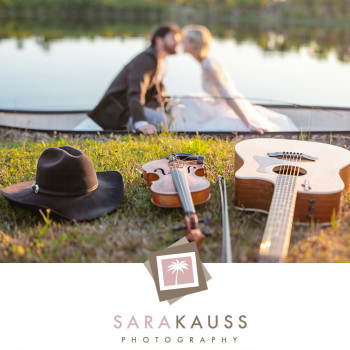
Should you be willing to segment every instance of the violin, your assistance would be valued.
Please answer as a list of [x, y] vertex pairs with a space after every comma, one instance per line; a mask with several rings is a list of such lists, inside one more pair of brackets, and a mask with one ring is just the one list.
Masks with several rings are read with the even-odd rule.
[[148, 162], [142, 166], [142, 176], [147, 185], [150, 185], [152, 196], [151, 200], [154, 205], [165, 208], [172, 208], [183, 207], [185, 214], [185, 221], [187, 232], [186, 238], [191, 242], [195, 242], [198, 246], [205, 236], [199, 228], [195, 205], [203, 203], [209, 200], [210, 196], [209, 190], [210, 184], [205, 177], [204, 157], [185, 153], [174, 153], [166, 159], [162, 159]]

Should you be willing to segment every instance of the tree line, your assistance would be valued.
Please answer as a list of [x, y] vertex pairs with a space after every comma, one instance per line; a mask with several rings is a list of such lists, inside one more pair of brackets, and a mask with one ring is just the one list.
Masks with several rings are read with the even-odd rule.
[[180, 8], [191, 8], [197, 11], [206, 11], [215, 12], [228, 15], [232, 14], [236, 15], [252, 13], [272, 13], [277, 15], [302, 18], [306, 17], [327, 18], [350, 18], [350, 0], [170, 0], [102, 0], [0, 0], [0, 17], [13, 16], [17, 17], [26, 16], [45, 16], [64, 13], [68, 16], [75, 14], [82, 16], [94, 16], [104, 12], [108, 13], [123, 10], [128, 10], [153, 11], [166, 11], [175, 7]]
[[[330, 52], [335, 52], [339, 60], [345, 62], [350, 62], [350, 28], [346, 25], [336, 25], [324, 26], [312, 24], [278, 23], [254, 22], [250, 23], [244, 22], [227, 23], [211, 21], [212, 22], [196, 22], [207, 25], [217, 39], [233, 39], [238, 43], [253, 42], [265, 52], [274, 51], [282, 52], [289, 51], [297, 51], [303, 47], [308, 47], [314, 56], [319, 59], [326, 58]], [[70, 21], [55, 19], [32, 20], [28, 19], [14, 20], [0, 20], [0, 39], [15, 38], [20, 48], [24, 39], [28, 37], [34, 37], [39, 45], [48, 50], [53, 41], [67, 37], [71, 38], [120, 37], [141, 37], [148, 38], [155, 22], [149, 21], [120, 21], [90, 20]], [[188, 23], [178, 23], [183, 25]]]

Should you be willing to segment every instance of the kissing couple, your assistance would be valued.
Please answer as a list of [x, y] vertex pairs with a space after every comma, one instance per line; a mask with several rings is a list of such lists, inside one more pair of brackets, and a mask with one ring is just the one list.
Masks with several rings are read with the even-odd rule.
[[[158, 26], [152, 33], [150, 46], [130, 61], [121, 71], [113, 81], [100, 101], [94, 109], [88, 113], [89, 117], [105, 130], [135, 129], [147, 135], [154, 134], [161, 129], [171, 129], [175, 131], [250, 131], [262, 134], [266, 131], [299, 131], [291, 119], [283, 114], [277, 113], [261, 106], [254, 105], [237, 90], [220, 63], [209, 55], [213, 37], [207, 27], [200, 25], [188, 25], [181, 29], [178, 25], [171, 23]], [[184, 53], [190, 54], [200, 64], [202, 73], [202, 88], [209, 96], [188, 95], [177, 98], [169, 98], [164, 87], [163, 80], [166, 70], [166, 57], [177, 53], [181, 43]]]

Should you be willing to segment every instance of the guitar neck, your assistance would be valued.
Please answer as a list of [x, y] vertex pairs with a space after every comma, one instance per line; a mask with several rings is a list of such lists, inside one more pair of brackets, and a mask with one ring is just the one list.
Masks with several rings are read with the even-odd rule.
[[259, 257], [259, 262], [283, 262], [287, 255], [289, 246], [296, 201], [298, 182], [298, 176], [288, 175], [284, 175], [278, 175], [271, 204], [262, 242], [260, 246]]

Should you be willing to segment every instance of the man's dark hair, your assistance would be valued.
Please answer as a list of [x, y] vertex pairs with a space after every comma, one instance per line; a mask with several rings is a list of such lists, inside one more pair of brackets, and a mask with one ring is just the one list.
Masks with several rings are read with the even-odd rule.
[[181, 33], [181, 29], [177, 24], [173, 23], [166, 23], [168, 24], [163, 24], [159, 26], [154, 29], [151, 38], [151, 44], [154, 48], [156, 38], [159, 37], [163, 38], [170, 32], [175, 33], [173, 34]]

